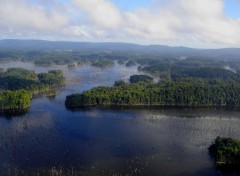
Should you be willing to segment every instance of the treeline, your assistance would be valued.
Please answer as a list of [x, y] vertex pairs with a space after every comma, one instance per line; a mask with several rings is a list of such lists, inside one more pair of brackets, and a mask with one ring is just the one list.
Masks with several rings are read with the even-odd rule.
[[150, 105], [173, 106], [199, 106], [240, 105], [240, 83], [233, 80], [228, 80], [220, 79], [212, 80], [196, 78], [192, 79], [191, 78], [175, 82], [173, 81], [163, 81], [159, 83], [147, 82], [140, 82], [132, 84], [123, 83], [119, 82], [113, 87], [107, 87], [103, 86], [94, 88], [92, 90], [86, 91], [81, 94], [75, 94], [67, 96], [65, 104], [66, 104], [66, 107], [75, 108], [84, 106], [101, 105], [99, 106], [110, 105]]
[[153, 81], [153, 78], [147, 75], [134, 75], [130, 76], [130, 81], [129, 79], [130, 83], [145, 82], [149, 82]]
[[55, 87], [61, 86], [64, 84], [65, 80], [64, 76], [62, 71], [58, 70], [52, 70], [47, 72], [49, 73], [40, 73], [38, 74], [31, 70], [27, 70], [22, 68], [10, 68], [5, 71], [0, 71], [0, 89], [5, 90], [13, 90], [11, 91], [20, 90], [26, 90], [34, 94], [44, 91], [47, 91]]
[[66, 50], [20, 50], [8, 50], [0, 49], [0, 61], [14, 61], [19, 60], [33, 62], [38, 65], [48, 66], [50, 65], [59, 64], [86, 63], [95, 65], [104, 68], [106, 64], [111, 66], [113, 61], [117, 61], [121, 64], [125, 64], [129, 67], [137, 65], [140, 65], [139, 70], [146, 72], [150, 74], [159, 75], [166, 75], [166, 73], [170, 74], [170, 72], [176, 69], [184, 69], [206, 67], [218, 67], [220, 68], [229, 67], [234, 70], [238, 73], [240, 73], [240, 62], [239, 57], [234, 57], [231, 55], [214, 55], [214, 53], [206, 55], [191, 55], [185, 56], [181, 54], [173, 54], [169, 53], [167, 54], [151, 52], [133, 52], [119, 51], [95, 50], [88, 48], [90, 49], [82, 51]]
[[30, 106], [32, 94], [27, 91], [23, 90], [13, 91], [7, 90], [0, 93], [0, 110], [1, 112], [5, 112], [12, 113], [26, 111]]
[[175, 81], [182, 79], [189, 78], [196, 78], [213, 79], [231, 79], [236, 81], [240, 81], [240, 75], [233, 72], [229, 70], [223, 69], [225, 68], [213, 67], [202, 67], [198, 68], [192, 68], [184, 69], [176, 68], [171, 71], [171, 79]]
[[102, 68], [106, 68], [110, 67], [114, 65], [114, 61], [109, 59], [103, 58], [104, 59], [99, 59], [95, 61], [92, 61], [92, 66]]
[[34, 64], [43, 66], [60, 65], [70, 64], [74, 63], [83, 64], [81, 63], [93, 64], [97, 62], [101, 64], [102, 61], [107, 61], [108, 63], [112, 62], [116, 60], [129, 60], [132, 56], [133, 55], [125, 52], [119, 52], [113, 53], [94, 51], [93, 50], [89, 51], [85, 51], [83, 52], [67, 50], [47, 51], [37, 50], [29, 51], [7, 50], [1, 50], [0, 48], [0, 62], [13, 61], [17, 61], [17, 60], [29, 62], [33, 62]]
[[[153, 60], [142, 62], [144, 61], [139, 60], [139, 62], [140, 66], [138, 67], [139, 71], [142, 71], [150, 74], [153, 75], [162, 77], [175, 80], [181, 78], [191, 77], [196, 78], [207, 78], [211, 79], [220, 78], [230, 78], [235, 77], [236, 79], [236, 73], [237, 71], [237, 74], [239, 69], [237, 69], [238, 65], [236, 62], [232, 62], [237, 64], [235, 65], [221, 61], [211, 60], [206, 60], [199, 58], [199, 60], [191, 59], [177, 60], [179, 59], [159, 60]], [[239, 76], [238, 73], [237, 76]]]
[[217, 137], [214, 143], [209, 147], [209, 151], [211, 155], [214, 159], [217, 165], [217, 166], [224, 167], [234, 167], [238, 169], [239, 169], [240, 163], [240, 141], [229, 138], [225, 138]]

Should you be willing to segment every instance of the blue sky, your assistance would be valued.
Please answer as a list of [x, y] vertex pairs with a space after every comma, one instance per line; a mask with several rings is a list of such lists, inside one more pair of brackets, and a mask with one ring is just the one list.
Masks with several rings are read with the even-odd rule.
[[[140, 7], [145, 7], [150, 5], [152, 1], [150, 0], [136, 0], [138, 1], [132, 0], [113, 0], [113, 3], [117, 5], [121, 10], [132, 10], [136, 9]], [[233, 18], [239, 18], [240, 16], [240, 1], [238, 0], [224, 0], [225, 6], [225, 10], [224, 8], [226, 15], [227, 15]]]
[[137, 0], [139, 1], [133, 0], [113, 0], [112, 2], [118, 6], [122, 11], [127, 10], [136, 10], [134, 9], [145, 7], [150, 5], [151, 1], [152, 0]]
[[178, 45], [193, 47], [240, 47], [240, 0], [20, 0], [1, 0], [0, 13], [0, 39], [8, 38], [31, 39], [60, 40], [76, 41], [107, 42], [129, 42], [143, 44], [165, 44], [174, 46]]
[[[141, 8], [148, 6], [151, 4], [152, 0], [136, 0], [113, 0], [112, 2], [118, 6], [121, 10], [134, 10], [140, 7]], [[225, 5], [224, 10], [225, 14], [230, 17], [233, 18], [240, 18], [240, 0], [224, 0]]]
[[226, 14], [227, 15], [232, 18], [240, 18], [240, 1], [238, 0], [225, 0], [225, 8], [224, 10]]
[[[153, 1], [154, 0], [112, 0], [112, 1], [121, 11], [130, 10], [134, 10], [139, 8], [143, 8], [147, 6], [150, 6]], [[239, 18], [240, 16], [240, 0], [224, 0], [225, 6], [224, 8], [225, 14], [232, 18]], [[71, 0], [58, 0], [59, 2], [68, 3], [70, 4]], [[38, 0], [29, 0], [32, 2], [38, 4], [36, 3], [40, 1]]]

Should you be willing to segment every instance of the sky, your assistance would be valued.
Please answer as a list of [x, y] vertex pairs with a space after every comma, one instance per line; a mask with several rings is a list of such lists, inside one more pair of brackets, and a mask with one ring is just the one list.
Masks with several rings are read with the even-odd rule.
[[57, 41], [70, 41], [109, 42], [123, 42], [143, 44], [146, 45], [151, 44], [155, 44], [175, 46], [184, 46], [196, 48], [211, 48], [234, 47], [240, 47], [240, 0], [0, 0], [1, 4], [0, 9], [0, 39], [37, 39]]

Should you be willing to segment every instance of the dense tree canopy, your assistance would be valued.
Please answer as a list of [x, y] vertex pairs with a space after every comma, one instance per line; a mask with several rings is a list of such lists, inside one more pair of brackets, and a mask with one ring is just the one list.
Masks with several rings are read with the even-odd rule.
[[134, 75], [130, 76], [130, 83], [145, 82], [149, 82], [153, 81], [153, 78], [147, 75]]
[[124, 84], [120, 86], [110, 87], [103, 86], [94, 88], [92, 90], [86, 91], [81, 94], [77, 94], [71, 95], [66, 98], [66, 107], [77, 107], [93, 105], [163, 105], [186, 106], [202, 106], [225, 105], [240, 105], [240, 84], [233, 80], [209, 80], [196, 78], [194, 79], [186, 79], [178, 82], [168, 81], [162, 82], [155, 84], [152, 82], [147, 83], [143, 82], [136, 83], [132, 84]]
[[101, 68], [105, 68], [110, 67], [114, 65], [114, 61], [109, 59], [106, 59], [102, 58], [104, 59], [99, 59], [95, 61], [92, 62], [92, 66]]
[[127, 83], [122, 80], [117, 80], [116, 82], [115, 80], [114, 86], [122, 86], [126, 84]]
[[33, 71], [20, 68], [10, 68], [5, 71], [0, 72], [0, 89], [4, 90], [0, 94], [0, 111], [14, 112], [29, 109], [30, 105], [32, 94], [37, 94], [41, 92], [47, 92], [53, 89], [54, 87], [63, 85], [65, 79], [62, 71], [56, 70], [52, 70], [47, 73], [42, 73], [38, 74]]
[[13, 91], [7, 90], [0, 93], [0, 107], [1, 111], [16, 111], [28, 109], [30, 107], [31, 95], [28, 91], [23, 90]]
[[33, 93], [36, 93], [41, 91], [48, 90], [56, 86], [60, 86], [64, 84], [64, 80], [63, 72], [58, 70], [54, 70], [50, 71], [47, 73], [42, 73], [38, 74], [31, 70], [28, 70], [20, 68], [11, 68], [6, 71], [1, 73], [0, 74], [0, 89], [5, 90], [20, 90], [22, 89], [27, 90]]
[[15, 77], [18, 78], [30, 80], [37, 80], [37, 75], [33, 70], [29, 70], [21, 68], [9, 68], [4, 74], [3, 76]]
[[52, 70], [48, 71], [48, 73], [42, 73], [38, 74], [38, 78], [41, 83], [46, 84], [52, 86], [60, 86], [64, 84], [65, 79], [62, 71], [60, 70]]
[[171, 67], [170, 63], [164, 62], [160, 62], [159, 60], [156, 64], [154, 63], [151, 65], [146, 66], [142, 67], [139, 67], [139, 70], [142, 71], [149, 73], [153, 75], [159, 75], [163, 73], [170, 72]]
[[240, 141], [229, 138], [225, 138], [217, 137], [217, 138], [213, 144], [209, 147], [209, 151], [211, 155], [215, 160], [218, 166], [230, 166], [239, 167], [240, 165]]
[[199, 78], [216, 79], [232, 79], [238, 81], [240, 81], [239, 74], [237, 74], [229, 70], [223, 69], [225, 68], [213, 67], [202, 67], [198, 68], [194, 68], [182, 69], [176, 68], [172, 70], [171, 75], [172, 80], [177, 80], [187, 78]]

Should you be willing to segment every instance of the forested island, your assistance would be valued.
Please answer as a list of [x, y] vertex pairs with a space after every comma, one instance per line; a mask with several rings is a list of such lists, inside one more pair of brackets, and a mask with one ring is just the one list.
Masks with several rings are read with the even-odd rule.
[[114, 61], [109, 59], [99, 59], [95, 61], [92, 61], [92, 66], [102, 68], [102, 69], [110, 67], [114, 65]]
[[229, 138], [225, 138], [217, 137], [215, 141], [209, 148], [210, 155], [213, 157], [217, 165], [218, 166], [222, 168], [235, 168], [239, 169], [240, 163], [240, 141]]
[[43, 92], [47, 92], [55, 88], [56, 87], [63, 86], [65, 82], [65, 79], [62, 71], [58, 70], [53, 70], [49, 71], [46, 73], [40, 73], [38, 74], [34, 71], [21, 68], [10, 68], [5, 71], [2, 70], [0, 73], [0, 89], [3, 90], [13, 90], [11, 91], [20, 90], [26, 90], [33, 94], [37, 94]]
[[132, 106], [147, 105], [170, 106], [233, 106], [240, 105], [240, 83], [233, 79], [213, 79], [193, 78], [189, 77], [189, 78], [182, 79], [177, 81], [160, 81], [159, 83], [155, 83], [147, 80], [134, 83], [125, 83], [121, 81], [117, 81], [113, 87], [102, 86], [91, 89], [93, 90], [86, 91], [81, 94], [75, 94], [67, 96], [65, 104], [69, 108], [74, 108], [86, 106], [97, 106], [95, 105], [105, 106], [114, 105], [112, 106], [125, 105]]
[[5, 71], [2, 69], [0, 69], [0, 88], [2, 91], [0, 94], [0, 111], [14, 114], [20, 112], [24, 112], [28, 110], [30, 106], [31, 102], [32, 95], [36, 95], [44, 93], [44, 94], [55, 93], [55, 88], [59, 87], [64, 85], [65, 79], [62, 71], [58, 70], [51, 70], [46, 73], [40, 73], [38, 74], [34, 71], [21, 68], [10, 68]]

